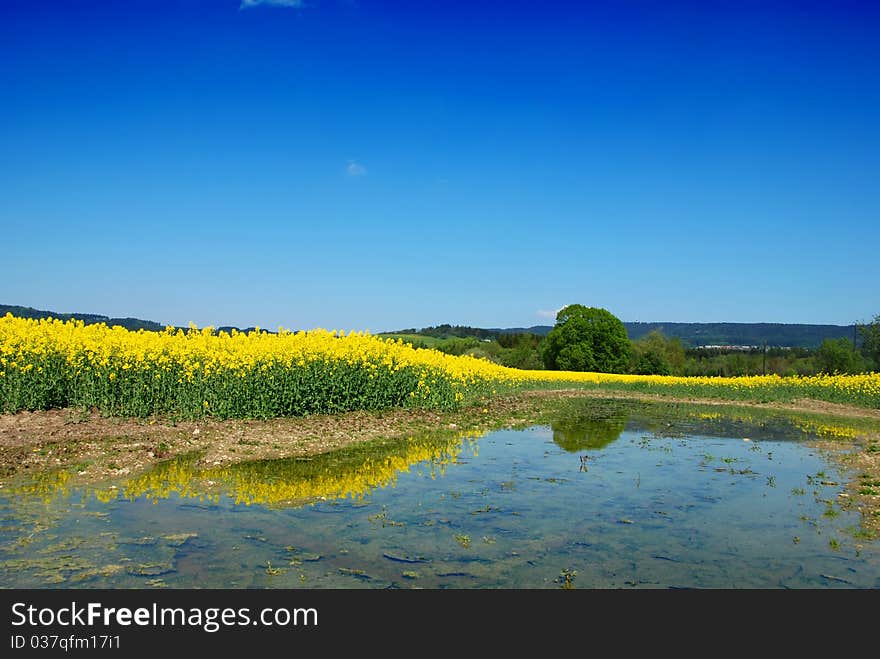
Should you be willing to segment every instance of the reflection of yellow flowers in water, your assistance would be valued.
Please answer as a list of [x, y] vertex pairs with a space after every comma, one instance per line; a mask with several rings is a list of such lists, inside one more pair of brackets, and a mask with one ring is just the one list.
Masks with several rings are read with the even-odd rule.
[[230, 466], [200, 470], [185, 462], [176, 462], [162, 469], [157, 469], [126, 483], [121, 495], [130, 498], [162, 499], [172, 495], [218, 500], [221, 494], [229, 497], [239, 504], [283, 505], [330, 499], [360, 499], [377, 488], [395, 487], [399, 474], [409, 472], [414, 465], [424, 464], [433, 478], [444, 473], [448, 465], [456, 462], [462, 448], [462, 438], [455, 438], [441, 441], [412, 439], [403, 442], [401, 448], [384, 454], [363, 456], [362, 460], [340, 464], [333, 454], [316, 457], [306, 461], [291, 459], [235, 464]]
[[[787, 418], [792, 426], [804, 433], [831, 439], [856, 439], [864, 435], [865, 431], [859, 429], [853, 425], [846, 425], [844, 421], [839, 421], [835, 423], [814, 419], [795, 417]], [[742, 410], [729, 409], [724, 412], [693, 412], [692, 416], [701, 420], [720, 420], [729, 419], [747, 423], [757, 424], [767, 416], [758, 416]]]
[[821, 437], [832, 439], [855, 439], [861, 436], [863, 432], [850, 426], [839, 425], [824, 423], [813, 421], [798, 420], [793, 423], [803, 431], [807, 433], [811, 433]]
[[48, 504], [55, 496], [69, 497], [71, 489], [70, 484], [73, 478], [70, 472], [63, 470], [41, 473], [27, 481], [10, 488], [4, 488], [5, 491], [17, 496], [25, 496], [37, 498]]
[[[196, 456], [174, 459], [161, 464], [147, 473], [124, 482], [121, 486], [92, 489], [90, 493], [99, 501], [110, 502], [121, 496], [128, 499], [143, 498], [155, 502], [174, 496], [217, 502], [225, 495], [238, 504], [260, 504], [272, 506], [299, 505], [318, 500], [361, 499], [377, 488], [394, 487], [400, 474], [422, 464], [432, 479], [443, 475], [448, 465], [457, 462], [467, 438], [473, 439], [475, 435], [461, 435], [438, 439], [415, 438], [373, 446], [356, 447], [307, 459], [292, 458], [235, 464], [217, 468], [198, 469]], [[27, 494], [37, 496], [48, 502], [56, 496], [70, 496], [70, 474], [62, 471], [10, 490], [14, 494]], [[475, 450], [476, 443], [470, 440], [470, 447]]]
[[97, 407], [106, 413], [145, 416], [153, 414], [260, 418], [405, 406], [447, 408], [516, 388], [583, 386], [643, 392], [758, 400], [812, 398], [880, 407], [880, 374], [791, 377], [773, 375], [729, 378], [626, 375], [513, 369], [469, 356], [453, 356], [362, 333], [316, 330], [305, 332], [216, 332], [211, 328], [149, 332], [70, 321], [21, 319], [8, 315], [0, 319], [0, 411], [74, 406]]

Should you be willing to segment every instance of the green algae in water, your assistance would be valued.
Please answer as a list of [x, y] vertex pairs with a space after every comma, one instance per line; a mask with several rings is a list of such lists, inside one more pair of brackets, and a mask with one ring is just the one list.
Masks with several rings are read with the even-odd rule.
[[169, 545], [175, 547], [179, 547], [181, 546], [190, 540], [198, 537], [198, 533], [190, 532], [184, 532], [186, 533], [168, 534], [161, 537]]

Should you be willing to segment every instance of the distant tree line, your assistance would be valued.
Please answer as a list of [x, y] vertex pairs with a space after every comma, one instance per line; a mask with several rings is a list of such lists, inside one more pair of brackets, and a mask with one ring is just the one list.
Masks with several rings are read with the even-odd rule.
[[166, 327], [152, 321], [135, 318], [115, 318], [97, 314], [79, 313], [62, 313], [40, 310], [35, 308], [12, 305], [0, 305], [0, 316], [4, 316], [8, 313], [20, 318], [41, 319], [52, 317], [64, 321], [75, 319], [80, 320], [87, 325], [103, 323], [111, 327], [117, 325], [133, 331], [142, 329], [150, 331], [163, 331]]
[[[746, 350], [731, 350], [685, 347], [680, 339], [668, 337], [656, 329], [635, 341], [623, 342], [619, 336], [624, 325], [605, 309], [586, 308], [580, 305], [572, 305], [559, 312], [556, 325], [541, 350], [545, 367], [623, 373], [696, 376], [725, 376], [775, 374], [786, 376], [822, 373], [852, 374], [880, 370], [880, 314], [869, 323], [856, 326], [857, 336], [851, 339], [844, 337], [826, 338], [817, 349], [772, 347], [753, 348]], [[606, 355], [604, 359], [582, 362], [559, 359], [565, 352], [569, 354]]]
[[[8, 313], [20, 318], [38, 319], [53, 318], [63, 321], [80, 320], [86, 325], [102, 323], [110, 327], [120, 326], [132, 331], [140, 330], [162, 332], [167, 326], [153, 321], [127, 317], [122, 318], [116, 317], [109, 317], [105, 315], [84, 313], [65, 313], [41, 310], [29, 307], [0, 304], [0, 318]], [[233, 330], [244, 332], [256, 331], [256, 327], [250, 327], [243, 329], [232, 326], [222, 326], [214, 328], [215, 333], [225, 332], [229, 333]], [[185, 331], [189, 331], [189, 327], [179, 327]], [[275, 333], [268, 330], [261, 329], [262, 332]]]
[[412, 328], [397, 331], [396, 334], [419, 334], [419, 335], [443, 339], [452, 337], [486, 339], [492, 340], [497, 339], [500, 333], [496, 330], [446, 324], [428, 327], [417, 330]]
[[556, 326], [545, 336], [530, 332], [496, 333], [486, 330], [470, 335], [476, 328], [445, 325], [429, 328], [429, 336], [444, 339], [431, 347], [453, 355], [469, 354], [515, 368], [536, 369], [543, 368], [641, 374], [695, 376], [738, 376], [772, 374], [785, 376], [880, 371], [880, 314], [870, 322], [857, 326], [856, 342], [847, 337], [826, 338], [818, 348], [765, 346], [740, 350], [686, 346], [680, 338], [666, 336], [657, 328], [633, 341], [628, 338], [623, 324], [606, 310], [572, 305], [559, 312]]
[[[637, 341], [658, 330], [664, 336], [680, 339], [685, 347], [714, 346], [768, 346], [817, 349], [826, 338], [861, 340], [857, 325], [828, 325], [761, 323], [667, 323], [623, 322], [628, 336], [632, 341]], [[400, 330], [394, 334], [416, 334], [439, 339], [454, 338], [474, 338], [496, 340], [508, 334], [532, 334], [544, 337], [552, 331], [553, 326], [539, 325], [527, 328], [489, 329], [458, 325], [443, 324], [420, 329], [412, 328]]]
[[852, 339], [854, 326], [803, 324], [756, 323], [659, 323], [623, 322], [629, 336], [634, 342], [657, 330], [666, 336], [680, 338], [685, 344], [693, 347], [715, 345], [759, 346], [766, 344], [771, 346], [790, 347], [804, 347], [817, 348], [825, 338], [847, 338]]

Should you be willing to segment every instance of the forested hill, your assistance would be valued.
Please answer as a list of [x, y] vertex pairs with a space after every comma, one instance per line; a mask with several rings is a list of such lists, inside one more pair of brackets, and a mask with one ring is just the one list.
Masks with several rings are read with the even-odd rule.
[[[149, 331], [164, 331], [167, 326], [153, 321], [134, 318], [116, 318], [98, 314], [78, 313], [64, 313], [41, 310], [29, 307], [0, 304], [0, 317], [5, 316], [8, 312], [17, 317], [38, 319], [51, 317], [61, 320], [67, 320], [74, 319], [81, 320], [86, 324], [104, 323], [111, 327], [117, 325], [133, 331], [141, 329]], [[252, 327], [242, 329], [234, 326], [223, 326], [215, 328], [216, 331], [228, 331], [235, 330], [247, 332], [256, 329]]]
[[659, 330], [668, 337], [675, 337], [692, 346], [713, 345], [748, 345], [761, 346], [765, 341], [768, 346], [816, 348], [827, 338], [853, 338], [854, 326], [763, 323], [666, 323], [629, 322], [624, 324], [631, 339], [635, 340], [654, 330]]
[[0, 304], [0, 317], [5, 316], [8, 312], [17, 317], [38, 319], [50, 317], [62, 320], [76, 319], [81, 320], [86, 324], [104, 323], [110, 326], [118, 325], [131, 330], [143, 329], [153, 331], [164, 331], [165, 326], [152, 321], [133, 318], [112, 318], [104, 315], [81, 313], [62, 313], [40, 310], [28, 307]]
[[[768, 346], [816, 348], [827, 338], [853, 338], [854, 326], [798, 324], [760, 323], [688, 323], [666, 322], [623, 322], [631, 340], [636, 340], [656, 329], [668, 337], [679, 338], [688, 346], [722, 345], [759, 346], [766, 342]], [[525, 328], [495, 328], [487, 329], [445, 325], [420, 329], [403, 331], [442, 338], [453, 336], [463, 337], [494, 338], [500, 334], [515, 333], [531, 333], [543, 336], [549, 332], [552, 326], [542, 325]]]

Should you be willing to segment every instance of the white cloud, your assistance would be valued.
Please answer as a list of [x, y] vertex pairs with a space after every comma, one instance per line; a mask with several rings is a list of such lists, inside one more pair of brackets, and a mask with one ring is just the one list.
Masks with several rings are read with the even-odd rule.
[[244, 9], [256, 7], [260, 5], [295, 8], [302, 8], [305, 4], [304, 0], [241, 0], [240, 9]]
[[551, 319], [555, 319], [560, 309], [554, 310], [539, 310], [535, 313], [537, 317]]
[[367, 169], [362, 165], [351, 159], [346, 169], [348, 175], [354, 177], [359, 177], [367, 175]]

